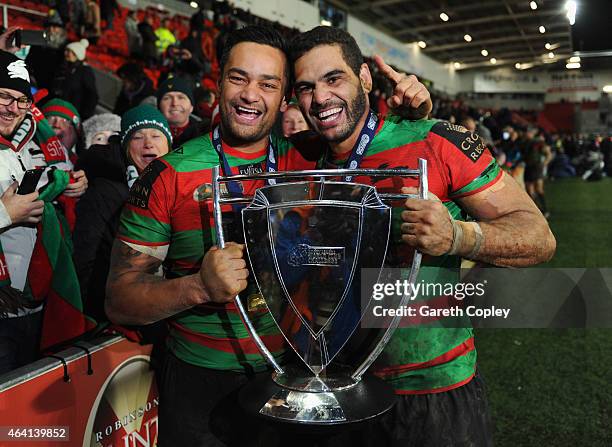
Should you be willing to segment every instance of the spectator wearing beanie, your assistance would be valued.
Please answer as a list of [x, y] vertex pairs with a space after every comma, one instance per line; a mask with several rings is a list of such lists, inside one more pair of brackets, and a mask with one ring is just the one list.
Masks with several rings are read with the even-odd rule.
[[[76, 183], [68, 184], [70, 176], [65, 172], [72, 168], [58, 139], [45, 119], [37, 119], [40, 113], [32, 103], [31, 82], [27, 65], [12, 54], [0, 50], [0, 114], [4, 117], [0, 122], [0, 258], [2, 268], [0, 272], [0, 374], [35, 360], [41, 345], [42, 315], [45, 299], [64, 299], [78, 309], [80, 297], [69, 287], [77, 282], [71, 258], [63, 256], [69, 253], [67, 242], [59, 230], [58, 212], [51, 202], [68, 196], [77, 197], [84, 193], [87, 183], [83, 172], [72, 173]], [[50, 175], [53, 166], [53, 183], [48, 183], [48, 175], [42, 175], [39, 186], [48, 185], [41, 194], [34, 193], [18, 195], [17, 188], [28, 169], [43, 168]], [[73, 314], [60, 316], [66, 324], [47, 336], [69, 338], [79, 335], [84, 321]], [[52, 256], [48, 256], [43, 247], [51, 241], [57, 249]], [[48, 306], [45, 311], [51, 320], [58, 317], [53, 312], [61, 307]], [[65, 294], [54, 294], [54, 284], [66, 284]], [[39, 280], [36, 288], [31, 287], [31, 278]], [[34, 249], [40, 241], [41, 250]]]
[[82, 119], [87, 119], [93, 115], [98, 101], [98, 96], [95, 79], [95, 76], [91, 67], [84, 62], [86, 57], [86, 50], [89, 44], [86, 38], [76, 42], [68, 43], [64, 52], [64, 61], [54, 81], [51, 91], [51, 95], [69, 102], [77, 109]]
[[70, 156], [74, 158], [81, 153], [84, 148], [83, 132], [80, 115], [72, 103], [56, 98], [45, 103], [41, 110], [51, 125], [54, 131], [64, 146], [69, 152]]
[[121, 127], [121, 118], [117, 115], [109, 113], [95, 115], [83, 122], [83, 128], [85, 140], [85, 148], [87, 149], [93, 145], [104, 145], [108, 144], [109, 138], [113, 135], [119, 134]]
[[90, 182], [88, 190], [79, 201], [76, 208], [77, 220], [73, 236], [74, 244], [74, 257], [86, 310], [99, 321], [108, 321], [104, 312], [105, 286], [108, 274], [112, 246], [118, 227], [121, 210], [128, 197], [129, 188], [136, 177], [152, 160], [167, 153], [171, 146], [171, 134], [167, 121], [157, 109], [148, 105], [143, 105], [127, 111], [121, 119], [121, 133], [117, 136], [111, 136], [107, 145], [92, 145], [79, 160], [78, 166], [86, 171]]
[[191, 115], [194, 109], [194, 98], [192, 84], [187, 80], [176, 77], [167, 80], [160, 84], [157, 94], [157, 104], [159, 109], [167, 120], [169, 124], [173, 139], [173, 148], [177, 148], [187, 141], [197, 137], [209, 130], [202, 127], [203, 123], [195, 120]]

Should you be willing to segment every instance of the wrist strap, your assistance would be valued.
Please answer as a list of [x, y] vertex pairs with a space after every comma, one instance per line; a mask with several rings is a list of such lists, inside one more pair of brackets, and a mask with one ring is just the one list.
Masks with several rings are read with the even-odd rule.
[[481, 248], [484, 237], [482, 230], [478, 222], [470, 222], [474, 229], [475, 235], [475, 243], [473, 248], [470, 253], [465, 257], [469, 259], [474, 259], [478, 254]]
[[451, 221], [453, 228], [453, 239], [451, 247], [447, 254], [448, 255], [456, 255], [461, 247], [463, 240], [463, 229], [460, 223], [451, 217]]

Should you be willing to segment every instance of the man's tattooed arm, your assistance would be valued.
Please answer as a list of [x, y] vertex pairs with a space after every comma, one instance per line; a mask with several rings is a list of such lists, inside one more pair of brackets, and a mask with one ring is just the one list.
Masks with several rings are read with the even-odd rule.
[[208, 296], [199, 274], [190, 275], [175, 279], [168, 280], [156, 275], [162, 261], [156, 257], [137, 251], [122, 241], [116, 240], [112, 252], [109, 274], [107, 282], [105, 307], [107, 315], [116, 324], [148, 324], [168, 317], [208, 300]]

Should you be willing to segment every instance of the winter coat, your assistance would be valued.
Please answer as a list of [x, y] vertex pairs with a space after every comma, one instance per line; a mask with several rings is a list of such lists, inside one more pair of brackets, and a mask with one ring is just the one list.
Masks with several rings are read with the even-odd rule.
[[98, 321], [108, 320], [104, 312], [105, 289], [110, 263], [111, 250], [118, 227], [121, 211], [129, 193], [126, 177], [127, 163], [121, 148], [118, 136], [112, 136], [107, 145], [94, 145], [84, 152], [77, 165], [77, 169], [84, 169], [89, 181], [88, 189], [78, 202], [76, 208], [76, 223], [73, 234], [74, 258], [86, 312]]
[[67, 101], [74, 105], [83, 120], [87, 119], [93, 115], [98, 101], [98, 96], [94, 72], [90, 66], [80, 61], [74, 63], [64, 62], [53, 83], [51, 95]]

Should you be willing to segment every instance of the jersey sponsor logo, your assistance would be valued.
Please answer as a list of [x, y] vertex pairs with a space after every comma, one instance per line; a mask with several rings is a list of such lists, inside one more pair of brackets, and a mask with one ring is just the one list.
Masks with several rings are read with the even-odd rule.
[[148, 204], [151, 192], [153, 188], [153, 184], [157, 178], [167, 167], [164, 163], [158, 160], [153, 160], [143, 171], [141, 175], [134, 183], [130, 191], [130, 194], [127, 202], [133, 206], [144, 209], [148, 209]]
[[252, 164], [248, 164], [237, 166], [237, 169], [240, 175], [247, 175], [260, 174], [264, 172], [264, 171], [263, 167], [261, 163], [250, 163]]
[[478, 160], [486, 148], [485, 142], [476, 134], [469, 132], [466, 128], [446, 122], [442, 121], [437, 123], [432, 127], [431, 131], [449, 141], [474, 163]]

